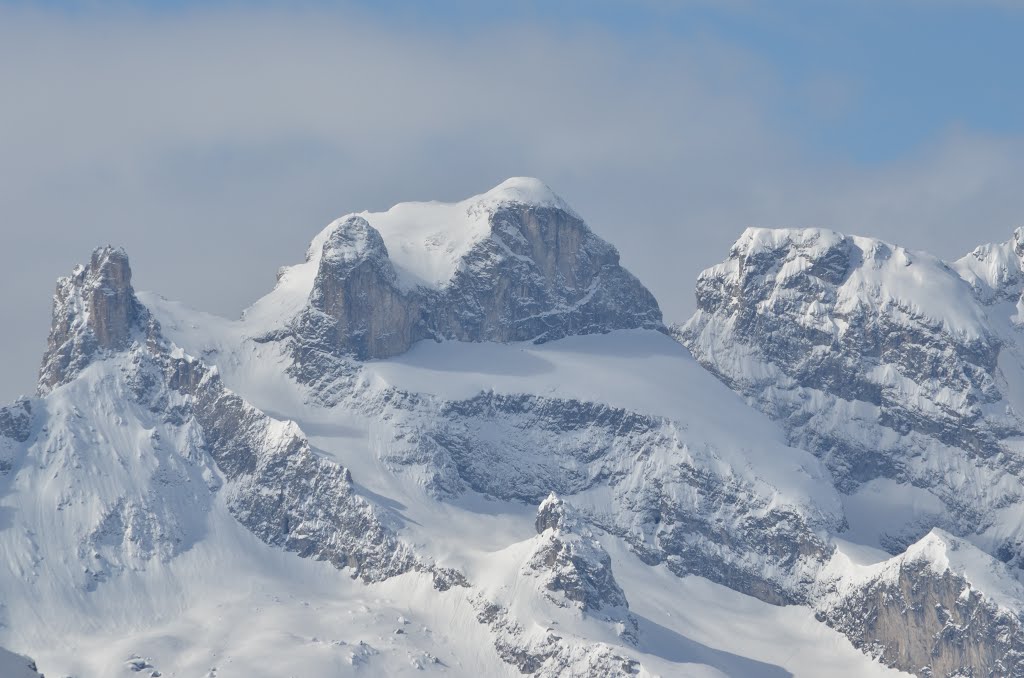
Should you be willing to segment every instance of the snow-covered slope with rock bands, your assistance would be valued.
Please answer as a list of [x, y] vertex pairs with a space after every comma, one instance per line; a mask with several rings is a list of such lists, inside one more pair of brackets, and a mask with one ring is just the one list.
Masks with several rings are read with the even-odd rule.
[[[780, 408], [757, 411], [715, 378], [729, 376], [697, 350], [711, 374], [665, 333], [656, 301], [563, 201], [535, 179], [515, 179], [460, 204], [416, 203], [341, 218], [315, 238], [305, 262], [282, 270], [276, 288], [233, 322], [133, 290], [126, 254], [107, 247], [59, 283], [38, 395], [0, 409], [0, 644], [34, 658], [49, 675], [394, 675], [432, 671], [458, 675], [887, 675], [892, 665], [918, 672], [1019, 671], [1020, 597], [1014, 568], [994, 559], [991, 539], [961, 528], [951, 502], [996, 513], [991, 523], [1009, 531], [1016, 471], [993, 463], [992, 450], [1009, 443], [1013, 415], [995, 407], [1007, 388], [997, 375], [1006, 338], [995, 333], [979, 288], [1012, 278], [979, 264], [973, 283], [931, 258], [925, 274], [903, 271], [899, 252], [879, 260], [897, 283], [875, 300], [872, 276], [834, 272], [852, 250], [828, 234], [807, 260], [777, 262], [780, 247], [769, 233], [746, 253], [786, 282], [759, 310], [777, 309], [786, 337], [789, 305], [825, 304], [799, 316], [803, 329], [860, 320], [852, 297], [870, 300], [948, 358], [919, 366], [921, 352], [906, 356], [924, 385], [910, 399], [891, 389], [878, 399], [912, 444], [942, 445], [941, 464], [957, 463], [961, 478], [925, 483], [927, 464], [899, 440], [869, 453], [867, 444], [826, 454]], [[798, 379], [733, 339], [751, 381], [787, 388]], [[870, 491], [910, 516], [894, 533], [862, 493]], [[877, 373], [843, 357], [844, 377], [870, 394]], [[908, 298], [933, 290], [974, 303], [953, 309]], [[977, 405], [976, 435], [968, 446], [955, 408]], [[846, 472], [871, 453], [881, 469], [900, 464], [905, 474]], [[994, 482], [1002, 502], [989, 508], [966, 490]], [[819, 271], [844, 294], [798, 280], [808, 270]], [[874, 436], [891, 421], [865, 419], [861, 435]], [[893, 632], [910, 619], [909, 636]]]
[[[909, 565], [922, 540], [955, 540], [959, 552], [972, 552], [991, 569], [1006, 566], [1007, 576], [987, 582], [1015, 582], [1022, 564], [1024, 488], [1021, 481], [1024, 377], [1019, 308], [1021, 296], [1021, 231], [1007, 243], [981, 247], [954, 264], [880, 241], [818, 229], [784, 230], [749, 229], [736, 242], [727, 261], [703, 272], [697, 283], [698, 312], [674, 332], [704, 366], [786, 428], [788, 442], [816, 454], [828, 468], [843, 499], [848, 526], [839, 537], [904, 558], [892, 583], [873, 582], [850, 593], [858, 602], [826, 605], [826, 610], [841, 610], [841, 620], [828, 620], [863, 645], [876, 648], [882, 660], [913, 671], [925, 665], [938, 674], [952, 675], [964, 668], [993, 675], [1021, 675], [1018, 653], [1020, 614], [1013, 605], [1004, 617], [956, 602], [964, 587], [952, 573], [934, 581], [934, 568]], [[885, 622], [888, 604], [922, 610], [922, 617], [899, 615]], [[922, 631], [893, 646], [897, 625]], [[865, 620], [850, 621], [850, 614], [871, 616], [870, 629]]]

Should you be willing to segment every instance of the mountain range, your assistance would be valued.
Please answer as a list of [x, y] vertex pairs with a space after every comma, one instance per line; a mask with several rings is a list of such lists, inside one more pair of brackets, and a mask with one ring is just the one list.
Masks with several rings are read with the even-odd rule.
[[274, 288], [233, 321], [134, 288], [127, 253], [106, 245], [59, 282], [36, 394], [0, 408], [0, 646], [2, 675], [103, 676], [537, 675], [542, 676], [1024, 676], [1024, 231], [951, 262], [882, 241], [819, 229], [750, 229], [696, 283], [697, 312], [682, 325], [666, 326], [657, 299], [571, 207], [537, 179], [515, 178], [460, 203], [402, 203], [385, 212], [344, 215], [314, 237], [303, 262], [280, 269]]

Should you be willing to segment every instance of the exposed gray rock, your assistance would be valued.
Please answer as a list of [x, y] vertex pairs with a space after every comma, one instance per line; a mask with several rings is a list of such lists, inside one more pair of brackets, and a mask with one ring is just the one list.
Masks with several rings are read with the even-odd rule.
[[317, 274], [307, 310], [297, 319], [295, 332], [302, 338], [303, 343], [327, 347], [362, 359], [394, 355], [405, 351], [413, 342], [431, 335], [421, 315], [422, 300], [415, 296], [404, 295], [396, 284], [395, 273], [381, 236], [363, 217], [353, 216], [338, 224], [324, 243]]
[[47, 350], [44, 355], [38, 387], [41, 395], [72, 379], [98, 355], [108, 352], [126, 350], [135, 340], [142, 340], [155, 329], [149, 313], [138, 301], [131, 286], [131, 271], [127, 256], [123, 249], [108, 246], [95, 249], [87, 266], [78, 266], [71, 275], [59, 280], [54, 298], [53, 315]]
[[[612, 624], [619, 636], [633, 646], [637, 642], [638, 622], [629, 611], [625, 596], [612, 574], [610, 558], [580, 516], [555, 495], [551, 495], [538, 510], [538, 533], [534, 548], [521, 570], [521, 576], [536, 580], [540, 594], [558, 607], [574, 608], [587, 615]], [[639, 663], [602, 643], [591, 643], [559, 633], [549, 627], [540, 637], [535, 632], [527, 633], [506, 607], [478, 594], [473, 600], [478, 622], [488, 625], [494, 635], [494, 645], [500, 657], [523, 673], [541, 676], [579, 675], [615, 677], [636, 675], [640, 669]]]
[[[906, 471], [890, 450], [856, 448], [848, 435], [840, 454], [827, 454], [827, 447], [841, 445], [834, 430], [803, 430], [811, 415], [796, 396], [783, 398], [785, 390], [813, 390], [848, 401], [862, 401], [877, 408], [876, 424], [905, 436], [915, 432], [984, 458], [999, 454], [999, 438], [1005, 423], [986, 420], [982, 406], [1000, 399], [994, 376], [1000, 344], [994, 335], [966, 336], [948, 329], [941, 320], [916, 311], [917, 298], [886, 298], [890, 291], [850, 282], [851, 275], [869, 276], [893, 259], [905, 258], [907, 266], [927, 267], [922, 275], [937, 274], [936, 286], [942, 282], [966, 287], [956, 274], [934, 260], [912, 261], [927, 256], [883, 243], [817, 230], [775, 232], [766, 237], [760, 229], [749, 229], [734, 246], [726, 263], [703, 271], [697, 282], [697, 314], [675, 332], [698, 360], [734, 388], [753, 397], [764, 410], [787, 424], [798, 440], [827, 458], [840, 486], [850, 490], [862, 481]], [[919, 400], [908, 399], [903, 391], [878, 373], [881, 367], [890, 367], [917, 386]], [[741, 355], [772, 367], [768, 370], [752, 370], [741, 362]], [[955, 402], [944, 400], [950, 390], [959, 397]], [[884, 285], [884, 273], [880, 273], [877, 284]]]
[[[121, 356], [127, 391], [125, 398], [140, 404], [172, 426], [198, 433], [200, 449], [181, 449], [179, 454], [209, 454], [227, 483], [210, 482], [209, 490], [227, 492], [230, 513], [264, 542], [348, 569], [366, 581], [376, 581], [417, 568], [434, 572], [434, 566], [417, 561], [412, 552], [381, 519], [376, 508], [356, 492], [348, 470], [316, 454], [296, 424], [274, 420], [224, 387], [216, 370], [170, 346], [162, 336], [157, 322], [137, 299], [130, 283], [130, 268], [124, 251], [105, 247], [95, 251], [91, 263], [59, 283], [53, 327], [40, 390], [69, 381], [92, 361]], [[173, 506], [152, 505], [145, 498], [125, 501], [110, 507], [88, 544], [117, 543], [136, 550], [141, 558], [170, 557], [183, 546], [175, 536]], [[28, 403], [0, 411], [0, 424], [20, 435], [27, 429]], [[435, 579], [444, 587], [461, 583], [457, 572], [437, 571]], [[206, 487], [199, 477], [189, 487]], [[110, 568], [96, 574], [102, 579]]]
[[562, 607], [573, 606], [585, 613], [618, 625], [620, 635], [630, 643], [636, 643], [638, 634], [638, 621], [628, 610], [629, 606], [625, 594], [614, 577], [611, 559], [591, 529], [575, 510], [552, 493], [539, 507], [537, 521], [538, 541], [523, 570], [526, 575], [537, 577], [548, 600]]
[[1001, 565], [965, 542], [937, 532], [927, 536], [909, 552], [886, 563], [874, 575], [851, 586], [842, 586], [819, 606], [818, 617], [851, 639], [854, 644], [886, 665], [921, 676], [1024, 676], [1024, 622], [1019, 611], [1004, 607], [991, 600], [990, 594], [1004, 594], [1008, 591], [981, 591], [969, 581], [969, 574], [956, 567], [958, 554], [947, 555], [946, 550], [967, 551], [969, 558], [980, 560], [985, 568], [996, 573], [986, 576], [989, 586], [1005, 586], [1018, 595], [1022, 588]]
[[549, 628], [539, 637], [535, 634], [527, 634], [506, 608], [479, 595], [473, 602], [477, 613], [477, 621], [488, 626], [494, 635], [494, 646], [502, 660], [518, 669], [521, 673], [533, 675], [539, 678], [554, 678], [567, 675], [592, 676], [603, 678], [620, 678], [639, 674], [641, 667], [639, 662], [618, 652], [610, 646], [603, 643], [589, 643], [576, 638], [566, 638]]
[[634, 276], [620, 266], [616, 249], [592, 233], [585, 223], [571, 211], [556, 207], [504, 201], [489, 212], [490, 235], [473, 245], [463, 258], [452, 279], [438, 289], [420, 286], [407, 290], [400, 289], [382, 237], [363, 217], [353, 216], [339, 221], [323, 243], [317, 274], [307, 308], [299, 314], [286, 334], [293, 339], [296, 362], [310, 362], [310, 352], [352, 356], [358, 359], [382, 358], [406, 351], [414, 342], [425, 339], [456, 339], [464, 341], [548, 341], [571, 335], [605, 332], [625, 328], [663, 328], [661, 312], [654, 297]]
[[[687, 447], [687, 432], [674, 422], [596, 403], [535, 396], [486, 393], [464, 401], [443, 401], [390, 389], [379, 392], [356, 390], [349, 394], [350, 403], [394, 427], [385, 462], [398, 467], [414, 467], [427, 476], [427, 485], [440, 499], [471, 490], [502, 499], [536, 504], [553, 492], [569, 498], [587, 514], [587, 520], [622, 539], [648, 564], [665, 563], [677, 576], [696, 574], [772, 603], [804, 602], [816, 571], [833, 552], [821, 533], [842, 528], [841, 518], [818, 507], [789, 505], [772, 491], [730, 474], [721, 475], [713, 456], [703, 460]], [[592, 507], [585, 494], [600, 491], [601, 504]], [[555, 520], [544, 512], [537, 521]]]
[[738, 240], [726, 262], [702, 272], [697, 285], [698, 312], [674, 333], [703, 365], [785, 427], [792, 444], [821, 456], [841, 491], [851, 493], [873, 479], [888, 479], [930, 490], [947, 509], [926, 524], [880, 536], [880, 543], [895, 554], [936, 524], [959, 534], [981, 533], [993, 526], [997, 507], [1019, 502], [1024, 493], [1020, 478], [1024, 461], [1005, 440], [1023, 435], [1024, 421], [1003, 399], [997, 363], [1004, 342], [990, 326], [969, 285], [954, 270], [934, 257], [866, 238], [851, 237], [823, 230], [777, 231], [750, 229]]
[[229, 509], [240, 522], [266, 543], [319, 560], [326, 560], [340, 568], [352, 568], [354, 576], [373, 582], [417, 568], [431, 569], [416, 560], [411, 549], [397, 538], [394, 532], [383, 524], [374, 506], [356, 493], [348, 470], [316, 454], [296, 424], [273, 420], [224, 387], [217, 373], [194, 358], [158, 355], [163, 381], [146, 387], [144, 401], [161, 407], [162, 403], [151, 395], [166, 389], [186, 396], [185, 405], [168, 411], [168, 416], [196, 422], [202, 432], [203, 446], [225, 477]]
[[611, 567], [611, 559], [589, 529], [557, 495], [551, 494], [538, 509], [538, 532], [544, 539], [533, 553], [527, 567], [537, 572], [545, 572], [544, 585], [549, 591], [558, 593], [587, 612], [599, 611], [606, 607], [629, 608], [624, 592], [615, 580]]
[[[910, 492], [929, 491], [943, 508], [904, 526], [899, 515], [877, 535], [878, 544], [898, 554], [935, 526], [969, 537], [1003, 562], [1021, 565], [1022, 543], [1018, 525], [1004, 522], [1024, 498], [1021, 457], [1016, 448], [1024, 423], [1011, 396], [1017, 339], [1010, 323], [996, 322], [990, 314], [995, 304], [1020, 297], [1022, 274], [1019, 231], [1008, 244], [980, 248], [953, 267], [927, 255], [872, 240], [818, 230], [780, 231], [750, 229], [735, 244], [727, 261], [702, 273], [697, 284], [698, 313], [674, 333], [704, 366], [786, 427], [791, 443], [821, 456], [840, 490], [855, 494], [865, 482], [884, 480], [904, 484]], [[893, 560], [883, 576], [842, 588], [837, 599], [826, 596], [820, 616], [884, 663], [921, 675], [1022, 676], [1020, 615], [992, 603], [959, 572], [937, 566], [934, 559], [912, 556], [915, 547]], [[944, 543], [975, 552], [994, 572], [998, 563], [969, 544], [945, 534]]]
[[32, 402], [27, 398], [20, 398], [10, 406], [0, 407], [0, 436], [9, 438], [18, 442], [23, 442], [28, 439], [32, 431]]
[[10, 406], [0, 407], [0, 476], [7, 474], [11, 470], [14, 460], [14, 455], [18, 443], [22, 443], [29, 439], [32, 433], [33, 421], [32, 401], [26, 398], [21, 398]]

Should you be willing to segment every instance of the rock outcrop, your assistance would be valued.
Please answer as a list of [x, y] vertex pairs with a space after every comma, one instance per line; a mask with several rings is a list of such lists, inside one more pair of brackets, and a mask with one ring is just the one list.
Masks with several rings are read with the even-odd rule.
[[[1006, 244], [982, 247], [953, 265], [879, 241], [814, 229], [797, 231], [750, 229], [736, 242], [727, 261], [702, 273], [697, 286], [698, 312], [674, 333], [704, 366], [786, 428], [791, 443], [819, 455], [846, 499], [853, 538], [898, 555], [881, 569], [826, 597], [821, 617], [886, 664], [922, 675], [1024, 675], [1021, 662], [1020, 607], [993, 604], [994, 588], [1020, 589], [1000, 561], [1019, 568], [1024, 560], [1024, 535], [1017, 519], [1024, 495], [1019, 439], [1024, 429], [1019, 393], [1022, 359], [1013, 303], [1020, 299], [1024, 270], [1020, 231]], [[972, 579], [947, 563], [968, 553], [986, 571], [1003, 574]], [[885, 497], [885, 514], [872, 518], [875, 497]]]
[[573, 508], [552, 493], [539, 507], [537, 520], [538, 542], [522, 571], [529, 576], [536, 577], [547, 599], [561, 607], [575, 607], [584, 613], [617, 625], [619, 634], [630, 643], [636, 643], [638, 634], [638, 621], [629, 611], [629, 606], [624, 592], [614, 577], [611, 559], [591, 529], [576, 513]]
[[72, 274], [59, 280], [54, 298], [53, 314], [47, 349], [43, 359], [38, 387], [41, 395], [73, 378], [98, 355], [127, 349], [133, 341], [144, 340], [151, 321], [147, 310], [138, 302], [131, 285], [131, 270], [127, 256], [123, 249], [108, 246], [95, 249], [88, 265], [77, 267]]
[[1005, 379], [997, 365], [1007, 343], [970, 287], [956, 271], [934, 257], [877, 241], [813, 229], [801, 231], [750, 229], [735, 244], [726, 262], [702, 272], [697, 285], [698, 313], [674, 332], [704, 366], [786, 428], [792, 444], [821, 456], [841, 492], [856, 493], [864, 484], [882, 479], [926, 489], [946, 508], [917, 525], [893, 524], [880, 543], [895, 554], [937, 525], [960, 535], [983, 532], [993, 526], [998, 508], [1024, 497], [1020, 474], [1024, 466], [1009, 440], [1024, 433], [1024, 421], [1005, 391]]
[[[362, 360], [397, 355], [423, 339], [473, 341], [549, 341], [571, 335], [606, 332], [624, 328], [662, 328], [662, 316], [655, 298], [634, 276], [620, 266], [617, 249], [595, 235], [577, 215], [555, 196], [540, 202], [530, 202], [520, 193], [501, 188], [452, 207], [451, 219], [471, 220], [476, 230], [459, 242], [447, 245], [457, 256], [449, 277], [431, 284], [420, 282], [403, 284], [388, 254], [386, 239], [373, 225], [376, 215], [352, 215], [331, 224], [319, 250], [310, 254], [319, 263], [307, 306], [295, 319], [289, 332], [296, 344], [296, 360], [308, 362], [311, 350], [349, 356]], [[536, 191], [550, 191], [536, 180], [520, 180]], [[428, 219], [423, 213], [408, 219]], [[420, 246], [429, 251], [429, 241]]]
[[937, 677], [976, 676], [1024, 676], [1024, 618], [1021, 606], [1024, 601], [1024, 589], [1004, 565], [967, 543], [936, 529], [898, 557], [874, 566], [858, 568], [839, 581], [819, 606], [818, 617], [850, 638], [855, 645], [887, 665], [918, 675]]
[[[203, 514], [211, 502], [208, 492], [223, 492], [233, 516], [264, 542], [344, 568], [367, 581], [378, 581], [414, 569], [432, 570], [431, 564], [419, 562], [381, 518], [379, 509], [357, 493], [348, 470], [316, 453], [295, 423], [274, 420], [223, 386], [217, 370], [184, 353], [164, 338], [158, 322], [138, 300], [131, 285], [129, 262], [123, 250], [103, 247], [95, 252], [90, 263], [59, 283], [54, 312], [54, 323], [40, 387], [42, 393], [59, 384], [78, 387], [95, 402], [81, 402], [79, 417], [95, 407], [98, 412], [119, 412], [129, 403], [139, 406], [145, 429], [153, 429], [146, 454], [164, 460], [151, 478], [153, 489], [137, 494], [86, 499], [107, 506], [81, 548], [84, 557], [97, 554], [86, 568], [90, 588], [138, 561], [172, 558], [194, 539], [183, 525], [203, 523], [191, 513]], [[0, 426], [22, 442], [30, 441], [30, 401], [0, 410]], [[77, 435], [57, 427], [41, 433], [55, 437], [54, 451], [75, 466], [88, 456]], [[110, 364], [95, 386], [72, 384], [85, 367], [101, 360]], [[172, 451], [161, 443], [164, 438], [176, 441]], [[213, 462], [220, 476], [204, 468]], [[126, 477], [121, 482], [130, 486], [138, 480]]]
[[625, 540], [643, 561], [652, 565], [663, 563], [678, 576], [699, 575], [766, 601], [781, 604], [805, 601], [816, 570], [831, 557], [831, 548], [820, 533], [839, 529], [843, 525], [837, 502], [818, 505], [783, 495], [769, 483], [724, 469], [714, 444], [688, 432], [685, 424], [595, 403], [536, 396], [485, 393], [467, 400], [443, 401], [389, 389], [358, 389], [350, 395], [350, 402], [378, 420], [389, 422], [385, 461], [396, 469], [413, 468], [439, 500], [470, 490], [505, 500], [539, 503], [552, 492], [571, 500], [591, 523]]

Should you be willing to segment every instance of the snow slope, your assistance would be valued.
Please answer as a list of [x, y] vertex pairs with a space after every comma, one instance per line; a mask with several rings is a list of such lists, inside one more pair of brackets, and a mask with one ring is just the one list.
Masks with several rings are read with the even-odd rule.
[[[532, 507], [471, 497], [452, 503], [439, 503], [390, 473], [367, 455], [370, 431], [324, 430], [323, 423], [298, 419], [324, 454], [338, 454], [353, 462], [353, 476], [369, 478], [399, 512], [419, 547], [463, 568], [479, 589], [436, 591], [425, 574], [410, 573], [379, 584], [363, 584], [326, 563], [303, 559], [260, 542], [231, 516], [222, 496], [207, 490], [219, 474], [201, 461], [176, 460], [175, 451], [189, 447], [173, 440], [184, 432], [153, 419], [152, 413], [125, 408], [118, 380], [123, 367], [116, 358], [92, 365], [77, 380], [34, 402], [39, 422], [47, 421], [45, 435], [25, 447], [2, 504], [12, 526], [0, 532], [0, 553], [6, 554], [1, 582], [6, 624], [0, 635], [8, 646], [30, 651], [44, 671], [56, 675], [99, 676], [133, 675], [132, 665], [169, 676], [404, 675], [433, 670], [453, 675], [516, 675], [492, 650], [489, 629], [477, 622], [474, 595], [481, 592], [517, 607], [519, 616], [564, 628], [588, 629], [583, 619], [522, 595], [519, 568], [533, 540]], [[807, 675], [804, 660], [793, 655], [793, 643], [841, 675], [884, 675], [836, 634], [817, 623], [807, 608], [784, 609], [650, 568], [613, 540], [608, 543], [630, 599], [640, 601], [641, 644], [628, 652], [656, 675]], [[138, 515], [159, 521], [136, 523], [125, 554], [106, 536], [84, 553], [69, 552], [68, 544], [91, 545], [92, 525], [105, 523], [104, 507], [126, 493], [135, 494], [153, 510]], [[83, 575], [83, 563], [108, 562], [124, 557], [99, 580]], [[754, 651], [740, 628], [758, 639]], [[173, 509], [157, 510], [159, 502], [178, 502]], [[707, 611], [693, 617], [694, 604]]]

